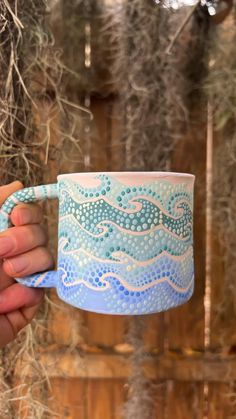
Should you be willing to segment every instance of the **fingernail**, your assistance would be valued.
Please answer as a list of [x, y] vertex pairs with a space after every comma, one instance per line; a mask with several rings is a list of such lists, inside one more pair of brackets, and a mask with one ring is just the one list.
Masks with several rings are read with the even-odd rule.
[[3, 256], [7, 254], [8, 253], [13, 250], [14, 246], [14, 244], [11, 238], [6, 236], [4, 237], [0, 237], [0, 255]]
[[21, 224], [29, 224], [31, 220], [31, 213], [29, 209], [25, 208], [21, 208], [19, 209], [20, 213], [20, 220]]
[[9, 260], [6, 261], [5, 264], [9, 264], [8, 265], [12, 271], [16, 273], [20, 273], [27, 269], [29, 265], [29, 261], [28, 258], [22, 255], [23, 256]]

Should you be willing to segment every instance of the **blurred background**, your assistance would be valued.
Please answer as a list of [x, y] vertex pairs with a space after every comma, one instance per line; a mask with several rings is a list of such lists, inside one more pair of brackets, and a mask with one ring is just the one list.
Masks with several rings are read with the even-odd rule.
[[[0, 5], [0, 178], [3, 184], [19, 178], [26, 186], [54, 182], [59, 173], [99, 171], [152, 170], [188, 172], [196, 175], [194, 240], [195, 246], [195, 293], [188, 303], [164, 313], [138, 317], [108, 316], [82, 311], [62, 303], [53, 291], [49, 292], [38, 316], [21, 334], [16, 341], [0, 352], [0, 417], [10, 419], [70, 418], [75, 419], [236, 419], [236, 123], [236, 2], [229, 0], [1, 0]], [[57, 202], [45, 203], [45, 225], [49, 230], [50, 244], [56, 256], [57, 224]]]

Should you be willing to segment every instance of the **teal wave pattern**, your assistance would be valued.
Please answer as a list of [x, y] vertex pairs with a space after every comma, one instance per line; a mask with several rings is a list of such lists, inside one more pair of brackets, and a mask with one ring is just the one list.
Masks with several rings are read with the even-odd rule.
[[60, 217], [71, 215], [80, 223], [81, 228], [96, 236], [103, 233], [103, 226], [114, 224], [122, 229], [127, 231], [131, 234], [146, 232], [156, 227], [161, 226], [173, 234], [183, 238], [189, 238], [191, 233], [192, 217], [192, 212], [188, 203], [182, 201], [178, 203], [178, 209], [180, 213], [179, 217], [174, 217], [160, 209], [154, 202], [137, 196], [129, 205], [132, 209], [128, 210], [123, 210], [106, 200], [101, 198], [91, 201], [87, 201], [80, 203], [70, 195], [68, 191], [63, 190], [62, 194], [64, 205], [62, 203], [60, 210]]
[[99, 258], [115, 259], [114, 252], [121, 251], [130, 256], [139, 260], [146, 260], [151, 259], [165, 251], [172, 255], [180, 255], [186, 252], [189, 247], [192, 243], [192, 238], [190, 237], [187, 239], [183, 240], [175, 236], [172, 236], [170, 232], [163, 230], [163, 228], [147, 232], [143, 235], [132, 235], [127, 231], [120, 231], [117, 226], [106, 223], [107, 229], [99, 237], [93, 236], [86, 231], [81, 229], [80, 225], [74, 217], [69, 216], [61, 219], [60, 222], [61, 237], [66, 237], [68, 241], [66, 246], [68, 250], [80, 249], [81, 248]]

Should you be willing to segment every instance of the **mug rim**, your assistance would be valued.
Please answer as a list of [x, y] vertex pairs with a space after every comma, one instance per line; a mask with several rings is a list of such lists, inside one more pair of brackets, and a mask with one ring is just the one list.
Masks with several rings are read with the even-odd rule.
[[195, 179], [195, 175], [188, 173], [175, 172], [163, 171], [113, 171], [115, 172], [109, 171], [99, 171], [97, 172], [78, 172], [65, 174], [61, 174], [57, 176], [58, 181], [59, 180], [65, 178], [72, 178], [75, 176], [85, 176], [92, 175], [90, 176], [102, 174], [106, 175], [123, 176], [121, 175], [135, 176], [140, 175], [145, 177], [148, 176], [154, 176], [158, 178], [171, 177], [179, 177]]

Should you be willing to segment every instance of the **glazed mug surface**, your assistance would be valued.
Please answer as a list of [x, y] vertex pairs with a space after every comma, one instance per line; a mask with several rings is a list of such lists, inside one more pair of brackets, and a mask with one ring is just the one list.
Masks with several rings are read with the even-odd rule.
[[160, 312], [179, 305], [187, 301], [193, 293], [194, 281], [193, 246], [193, 198], [194, 176], [189, 174], [166, 172], [99, 172], [58, 175], [58, 183], [27, 188], [18, 191], [8, 198], [0, 210], [0, 232], [10, 227], [10, 214], [15, 205], [21, 202], [33, 202], [49, 198], [59, 198], [58, 270], [39, 273], [16, 280], [29, 287], [55, 287], [60, 298], [69, 304], [79, 308], [100, 313], [136, 315]]

